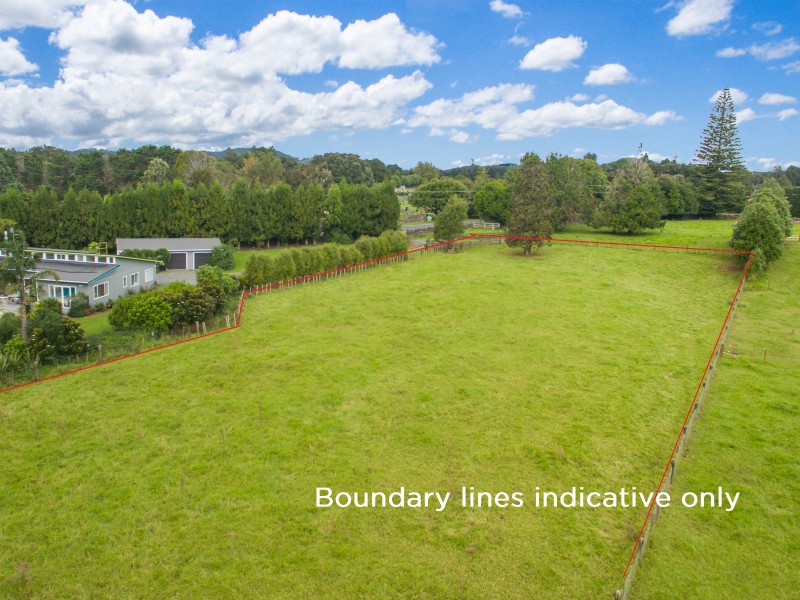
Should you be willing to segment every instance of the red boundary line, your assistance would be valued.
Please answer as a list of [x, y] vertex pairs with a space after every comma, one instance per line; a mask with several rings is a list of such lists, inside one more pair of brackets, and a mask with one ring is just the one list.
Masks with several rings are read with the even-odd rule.
[[677, 450], [707, 374], [723, 334], [739, 296], [753, 259], [753, 252], [742, 250], [618, 242], [567, 239], [527, 236], [512, 236], [501, 234], [472, 234], [439, 243], [306, 276], [241, 292], [236, 322], [234, 326], [116, 358], [2, 389], [0, 394], [120, 361], [237, 329], [241, 326], [245, 297], [251, 294], [278, 288], [315, 279], [323, 276], [342, 272], [439, 247], [470, 239], [479, 238], [509, 239], [579, 244], [584, 245], [645, 248], [677, 250], [748, 255], [748, 259], [728, 311], [719, 332], [667, 462], [656, 490], [654, 494], [622, 576], [624, 581], [652, 512], [655, 501], [663, 485], [671, 462]]

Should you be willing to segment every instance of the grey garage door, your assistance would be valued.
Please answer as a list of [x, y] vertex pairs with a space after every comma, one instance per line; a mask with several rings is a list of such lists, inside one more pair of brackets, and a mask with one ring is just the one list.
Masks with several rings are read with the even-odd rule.
[[167, 266], [168, 269], [186, 269], [187, 253], [173, 252], [171, 254], [169, 262]]
[[196, 269], [203, 265], [207, 264], [211, 253], [199, 252], [194, 254], [195, 265], [195, 269]]

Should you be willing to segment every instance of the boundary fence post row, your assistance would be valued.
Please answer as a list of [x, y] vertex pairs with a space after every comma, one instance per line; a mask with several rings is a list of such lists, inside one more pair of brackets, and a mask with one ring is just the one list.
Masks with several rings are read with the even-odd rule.
[[712, 376], [724, 351], [725, 342], [740, 299], [745, 279], [753, 258], [752, 252], [750, 255], [743, 271], [740, 281], [720, 330], [700, 381], [664, 470], [660, 483], [656, 490], [623, 574], [623, 586], [615, 591], [614, 596], [616, 600], [628, 600], [638, 568], [643, 561], [644, 553], [662, 509], [658, 505], [653, 513], [653, 507], [659, 492], [668, 492], [674, 479], [678, 459], [685, 454], [689, 436], [711, 382]]

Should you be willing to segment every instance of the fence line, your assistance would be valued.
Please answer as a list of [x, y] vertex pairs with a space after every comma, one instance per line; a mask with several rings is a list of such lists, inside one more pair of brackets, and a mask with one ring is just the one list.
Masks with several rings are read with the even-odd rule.
[[623, 573], [623, 587], [615, 591], [615, 599], [626, 600], [629, 596], [638, 568], [643, 559], [645, 549], [661, 511], [661, 507], [656, 505], [654, 513], [655, 500], [660, 492], [669, 490], [674, 478], [678, 458], [684, 455], [689, 436], [719, 360], [722, 356], [732, 320], [736, 312], [746, 276], [754, 255], [750, 253], [729, 309], [724, 320], [682, 425], [655, 492]]

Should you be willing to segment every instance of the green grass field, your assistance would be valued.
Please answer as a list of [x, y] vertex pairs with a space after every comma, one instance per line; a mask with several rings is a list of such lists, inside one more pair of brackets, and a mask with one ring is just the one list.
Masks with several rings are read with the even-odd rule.
[[[0, 499], [0, 596], [48, 598], [115, 597], [159, 598], [320, 597], [518, 597], [605, 598], [614, 590], [644, 512], [638, 509], [580, 510], [532, 508], [534, 488], [563, 492], [573, 485], [605, 491], [623, 486], [654, 487], [738, 280], [737, 270], [719, 256], [556, 245], [527, 260], [503, 246], [470, 249], [461, 254], [443, 254], [248, 299], [242, 329], [0, 396]], [[318, 485], [341, 491], [458, 491], [463, 485], [490, 492], [523, 492], [527, 503], [523, 509], [320, 509], [313, 506]]]
[[87, 316], [81, 317], [77, 320], [87, 335], [94, 335], [109, 331], [113, 329], [107, 319], [111, 311], [106, 311], [101, 313], [97, 313]]
[[739, 505], [731, 514], [721, 514], [717, 511], [668, 509], [654, 528], [653, 546], [647, 551], [632, 592], [637, 599], [708, 598], [796, 598], [800, 587], [798, 520], [800, 513], [800, 355], [800, 243], [788, 243], [786, 256], [770, 269], [769, 285], [747, 290], [741, 302], [734, 327], [728, 339], [726, 352], [688, 444], [687, 456], [678, 469], [673, 487], [675, 494], [722, 485], [741, 494]]

